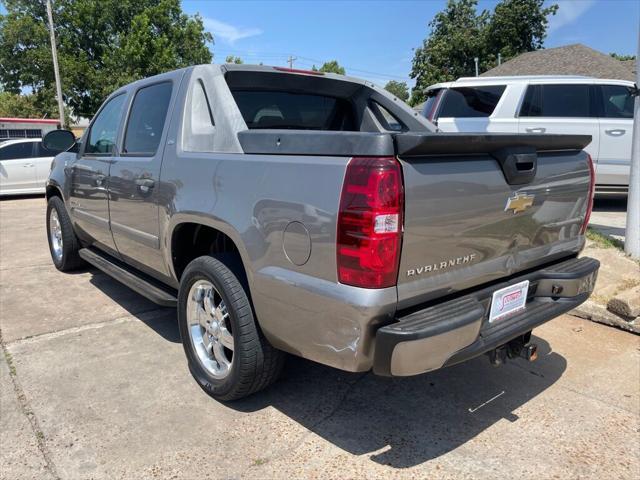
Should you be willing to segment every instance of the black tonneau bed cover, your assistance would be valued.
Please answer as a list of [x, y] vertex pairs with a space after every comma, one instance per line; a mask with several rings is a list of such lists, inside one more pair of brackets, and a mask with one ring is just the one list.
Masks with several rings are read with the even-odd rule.
[[563, 151], [580, 151], [590, 143], [592, 137], [587, 135], [520, 134], [500, 133], [485, 134], [455, 133], [392, 133], [302, 130], [254, 130], [239, 131], [238, 137], [244, 152], [250, 154], [310, 155], [317, 156], [388, 156], [397, 155], [403, 157], [438, 155], [459, 155], [492, 154], [505, 148], [524, 147], [540, 152]]

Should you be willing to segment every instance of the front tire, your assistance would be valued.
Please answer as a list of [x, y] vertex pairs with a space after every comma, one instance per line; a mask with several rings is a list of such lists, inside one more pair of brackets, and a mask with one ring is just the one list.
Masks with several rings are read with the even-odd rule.
[[50, 198], [47, 205], [46, 224], [49, 247], [53, 263], [57, 269], [64, 272], [73, 270], [82, 266], [84, 262], [78, 254], [80, 243], [75, 234], [70, 217], [61, 198], [55, 196]]
[[216, 400], [227, 401], [240, 399], [265, 388], [277, 379], [282, 369], [285, 354], [271, 346], [257, 326], [247, 293], [232, 271], [215, 257], [203, 256], [192, 261], [185, 270], [181, 280], [178, 299], [178, 322], [183, 345], [191, 373], [202, 389]]

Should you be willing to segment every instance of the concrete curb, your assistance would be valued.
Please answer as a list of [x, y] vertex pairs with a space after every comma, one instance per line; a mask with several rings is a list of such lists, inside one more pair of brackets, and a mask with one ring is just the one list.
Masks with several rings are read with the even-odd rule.
[[625, 319], [607, 310], [606, 307], [599, 304], [591, 300], [587, 300], [587, 301], [569, 313], [572, 315], [599, 323], [620, 328], [627, 331], [640, 335], [640, 317], [636, 317], [635, 319]]

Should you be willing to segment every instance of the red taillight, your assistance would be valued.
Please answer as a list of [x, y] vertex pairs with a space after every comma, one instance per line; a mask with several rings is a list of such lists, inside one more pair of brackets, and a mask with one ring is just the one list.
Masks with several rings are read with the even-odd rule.
[[338, 216], [337, 249], [338, 278], [341, 283], [366, 288], [383, 288], [393, 286], [397, 280], [403, 221], [403, 205], [404, 197], [400, 164], [394, 157], [353, 157], [348, 164], [342, 191]]
[[587, 199], [587, 207], [584, 220], [580, 233], [584, 234], [587, 228], [592, 211], [593, 207], [594, 196], [595, 190], [595, 172], [593, 162], [591, 156], [587, 155], [588, 159], [588, 163], [590, 176], [589, 195]]

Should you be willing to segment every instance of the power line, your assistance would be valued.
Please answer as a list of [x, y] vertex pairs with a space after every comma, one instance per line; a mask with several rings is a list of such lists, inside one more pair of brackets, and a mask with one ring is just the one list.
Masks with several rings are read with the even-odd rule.
[[[303, 64], [308, 63], [301, 60], [305, 60], [312, 62], [311, 65], [319, 64], [318, 66], [322, 65], [325, 61], [305, 56], [282, 53], [267, 52], [263, 53], [232, 49], [214, 49], [214, 53], [218, 52], [223, 54], [228, 53], [228, 54], [241, 55], [247, 57], [251, 57], [281, 59], [285, 62], [289, 63], [291, 68], [290, 59], [296, 60]], [[341, 65], [350, 72], [354, 72], [368, 75], [372, 75], [386, 79], [394, 79], [406, 81], [411, 81], [410, 77], [377, 72], [355, 68], [345, 65]]]

